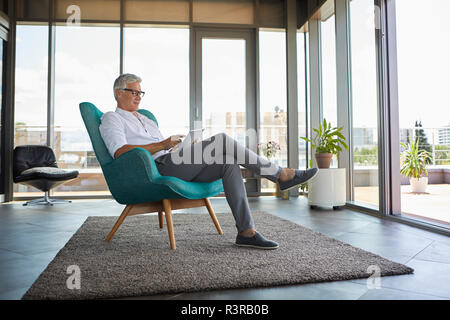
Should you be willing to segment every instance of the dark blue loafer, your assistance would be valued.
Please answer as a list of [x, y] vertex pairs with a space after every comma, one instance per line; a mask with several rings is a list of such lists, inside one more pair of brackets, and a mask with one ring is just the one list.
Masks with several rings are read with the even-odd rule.
[[252, 237], [245, 237], [241, 235], [237, 234], [235, 245], [245, 247], [249, 247], [261, 249], [274, 249], [278, 248], [278, 243], [275, 242], [267, 239], [259, 233], [257, 231], [256, 234]]
[[291, 180], [283, 182], [278, 181], [279, 189], [282, 191], [286, 191], [299, 186], [304, 183], [311, 180], [312, 179], [316, 176], [320, 169], [316, 168], [310, 168], [312, 169], [302, 170], [295, 170], [295, 176]]

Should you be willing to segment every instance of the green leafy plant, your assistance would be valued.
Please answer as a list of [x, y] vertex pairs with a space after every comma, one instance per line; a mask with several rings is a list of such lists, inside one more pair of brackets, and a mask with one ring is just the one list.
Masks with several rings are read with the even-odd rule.
[[316, 153], [331, 153], [337, 155], [341, 151], [343, 146], [348, 151], [348, 147], [345, 142], [345, 138], [341, 132], [343, 129], [343, 127], [331, 127], [331, 123], [329, 123], [323, 118], [323, 123], [319, 125], [318, 129], [314, 128], [315, 135], [312, 140], [305, 137], [299, 137], [303, 140], [309, 142]]
[[355, 148], [353, 151], [353, 163], [356, 165], [378, 165], [378, 146], [375, 146], [371, 148], [361, 147], [363, 148]]
[[428, 172], [426, 169], [426, 165], [432, 158], [430, 152], [419, 148], [419, 137], [414, 142], [407, 145], [400, 143], [403, 148], [406, 148], [402, 153], [402, 158], [404, 158], [401, 168], [400, 173], [410, 178], [419, 178], [423, 176], [428, 176]]
[[270, 142], [262, 143], [258, 144], [258, 146], [264, 155], [269, 159], [276, 156], [276, 153], [281, 150], [280, 146], [277, 142], [273, 141], [268, 141]]
[[304, 183], [300, 185], [300, 189], [304, 195], [305, 194], [308, 192], [308, 184], [306, 183]]
[[449, 165], [450, 163], [450, 146], [448, 145], [436, 145], [434, 146], [435, 150], [435, 159], [437, 163], [437, 164], [444, 165]]

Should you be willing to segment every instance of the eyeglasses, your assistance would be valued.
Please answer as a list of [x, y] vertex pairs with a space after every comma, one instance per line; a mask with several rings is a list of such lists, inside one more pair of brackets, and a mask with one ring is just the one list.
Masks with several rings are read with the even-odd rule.
[[123, 88], [119, 90], [127, 91], [131, 92], [131, 94], [137, 97], [138, 97], [138, 96], [142, 98], [143, 96], [144, 98], [145, 92], [131, 89], [127, 88]]

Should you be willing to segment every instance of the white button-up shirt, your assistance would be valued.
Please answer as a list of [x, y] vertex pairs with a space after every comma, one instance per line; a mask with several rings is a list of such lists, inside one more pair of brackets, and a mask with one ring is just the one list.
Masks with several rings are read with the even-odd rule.
[[[117, 107], [115, 112], [107, 112], [102, 116], [99, 128], [100, 133], [109, 152], [113, 158], [116, 151], [124, 145], [144, 145], [162, 141], [164, 138], [155, 122], [137, 112], [135, 114]], [[169, 152], [168, 150], [162, 150], [152, 155], [154, 159], [155, 159]]]

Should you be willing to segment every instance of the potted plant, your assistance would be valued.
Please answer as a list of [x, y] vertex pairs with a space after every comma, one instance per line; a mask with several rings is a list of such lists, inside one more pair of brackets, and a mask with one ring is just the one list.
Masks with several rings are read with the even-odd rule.
[[426, 168], [426, 164], [432, 159], [431, 154], [427, 151], [419, 148], [419, 140], [418, 138], [413, 142], [407, 145], [400, 143], [403, 148], [405, 148], [401, 155], [403, 159], [401, 167], [400, 173], [409, 178], [412, 192], [419, 193], [425, 193], [428, 182], [428, 172]]
[[302, 193], [305, 197], [308, 197], [308, 183], [304, 183], [300, 185], [300, 189]]
[[258, 145], [263, 154], [267, 159], [271, 161], [276, 155], [277, 152], [281, 149], [278, 143], [274, 141], [268, 141], [270, 142], [262, 143], [261, 143]]
[[343, 127], [331, 127], [331, 123], [329, 123], [323, 118], [323, 123], [319, 123], [319, 129], [313, 128], [315, 135], [311, 140], [305, 137], [299, 137], [302, 139], [310, 143], [313, 149], [315, 149], [315, 156], [318, 168], [329, 168], [333, 154], [336, 155], [341, 151], [343, 146], [348, 151], [348, 147], [345, 142], [345, 138], [341, 132], [343, 129]]
[[[262, 153], [269, 161], [273, 161], [273, 158], [276, 156], [277, 152], [281, 150], [280, 146], [277, 142], [273, 141], [267, 141], [269, 142], [257, 144]], [[276, 196], [286, 200], [287, 199], [289, 199], [289, 192], [285, 191], [285, 192], [280, 191], [279, 188], [278, 184], [276, 184]]]

